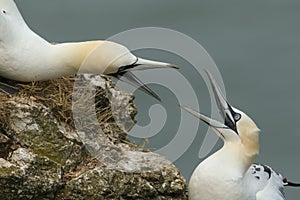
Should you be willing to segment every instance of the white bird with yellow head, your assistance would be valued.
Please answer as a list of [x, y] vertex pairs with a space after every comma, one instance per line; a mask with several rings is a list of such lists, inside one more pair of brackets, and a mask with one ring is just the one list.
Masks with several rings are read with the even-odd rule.
[[260, 130], [255, 123], [250, 117], [240, 110], [231, 106], [221, 93], [213, 78], [210, 73], [206, 71], [211, 85], [220, 114], [224, 122], [217, 121], [184, 106], [180, 106], [185, 110], [209, 125], [219, 137], [223, 140], [224, 144], [222, 148], [207, 158], [198, 165], [192, 175], [189, 184], [189, 199], [192, 200], [284, 200], [283, 186], [300, 186], [299, 184], [289, 182], [280, 175], [267, 166], [255, 164], [253, 163], [259, 152], [259, 134]]
[[[167, 63], [148, 60], [136, 57], [125, 47], [116, 43], [108, 41], [93, 41], [52, 44], [45, 40], [30, 29], [27, 25], [13, 0], [0, 0], [0, 76], [7, 79], [26, 82], [54, 79], [59, 77], [73, 75], [80, 71], [80, 73], [89, 73], [113, 76], [119, 79], [127, 82], [159, 100], [161, 100], [156, 94], [133, 75], [130, 71], [137, 70], [142, 70], [156, 68], [178, 68], [177, 66]], [[8, 89], [8, 85], [2, 84], [2, 89]], [[88, 59], [88, 65], [81, 66]], [[89, 57], [93, 51], [93, 56]]]

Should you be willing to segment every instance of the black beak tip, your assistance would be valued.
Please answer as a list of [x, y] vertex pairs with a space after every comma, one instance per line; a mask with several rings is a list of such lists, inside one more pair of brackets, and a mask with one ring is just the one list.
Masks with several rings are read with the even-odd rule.
[[160, 102], [162, 102], [161, 98], [155, 93], [152, 91], [147, 91], [149, 92], [145, 92]]
[[174, 69], [178, 70], [182, 69], [178, 66], [173, 64], [170, 64], [169, 67]]
[[132, 73], [129, 71], [125, 73], [121, 73], [109, 74], [112, 76], [133, 86], [137, 88], [143, 92], [154, 98], [160, 102], [162, 102], [161, 98], [146, 85], [141, 81]]

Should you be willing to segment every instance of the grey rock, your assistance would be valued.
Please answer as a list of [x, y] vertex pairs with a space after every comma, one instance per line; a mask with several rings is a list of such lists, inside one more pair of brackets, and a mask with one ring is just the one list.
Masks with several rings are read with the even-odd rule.
[[[35, 199], [67, 199], [71, 200], [84, 199], [155, 199], [159, 200], [168, 199], [187, 199], [187, 189], [185, 180], [176, 167], [160, 155], [148, 151], [131, 143], [126, 138], [126, 132], [135, 124], [134, 117], [137, 111], [133, 103], [133, 96], [118, 89], [107, 77], [91, 76], [81, 76], [73, 88], [74, 79], [65, 78], [52, 81], [23, 85], [19, 86], [24, 90], [12, 99], [0, 94], [0, 200]], [[88, 80], [91, 84], [90, 91], [82, 87], [80, 80]], [[89, 103], [94, 104], [94, 109], [89, 110]], [[89, 96], [91, 91], [95, 92], [95, 96]], [[72, 91], [78, 93], [72, 97]], [[72, 112], [72, 108], [78, 111]], [[93, 99], [90, 103], [88, 99]]]

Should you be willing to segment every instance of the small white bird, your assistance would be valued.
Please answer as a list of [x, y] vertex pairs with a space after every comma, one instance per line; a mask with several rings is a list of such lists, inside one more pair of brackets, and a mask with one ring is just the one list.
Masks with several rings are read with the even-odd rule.
[[0, 0], [0, 76], [8, 79], [26, 82], [52, 79], [64, 76], [73, 75], [77, 73], [80, 68], [80, 73], [85, 73], [102, 74], [112, 76], [129, 83], [159, 100], [158, 96], [133, 75], [130, 71], [157, 68], [179, 68], [171, 64], [142, 59], [135, 56], [125, 47], [116, 43], [108, 41], [92, 41], [72, 43], [51, 44], [32, 31], [27, 25], [23, 19], [14, 1], [12, 0]]
[[198, 118], [210, 126], [223, 141], [224, 145], [221, 149], [210, 156], [200, 163], [194, 171], [189, 182], [189, 199], [192, 200], [284, 200], [283, 190], [283, 186], [298, 186], [298, 184], [294, 184], [284, 179], [270, 168], [266, 166], [254, 164], [253, 163], [259, 152], [259, 129], [250, 117], [243, 112], [231, 106], [223, 96], [209, 72], [206, 71], [212, 87], [217, 105], [219, 109], [220, 114], [224, 120], [224, 123], [219, 122], [197, 112], [185, 106], [180, 106], [185, 110]]

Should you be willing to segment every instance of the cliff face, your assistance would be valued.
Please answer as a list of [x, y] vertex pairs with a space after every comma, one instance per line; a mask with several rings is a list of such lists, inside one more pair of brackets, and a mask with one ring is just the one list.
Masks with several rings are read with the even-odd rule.
[[[73, 88], [74, 79], [70, 78], [64, 78], [52, 81], [33, 83], [25, 85], [18, 85], [21, 89], [20, 93], [10, 98], [0, 93], [0, 199], [75, 199], [183, 199], [187, 199], [185, 180], [176, 167], [162, 157], [130, 143], [126, 138], [126, 129], [130, 129], [134, 124], [133, 118], [137, 111], [132, 102], [133, 98], [130, 94], [119, 90], [109, 79], [100, 79], [96, 77], [91, 78], [96, 81], [95, 85], [97, 85], [95, 103], [93, 109], [97, 115], [93, 115], [87, 110], [79, 110], [85, 107], [80, 101], [87, 102], [92, 98], [79, 87]], [[89, 116], [96, 116], [97, 124], [89, 120]], [[71, 108], [81, 111], [74, 114]], [[79, 95], [74, 98], [73, 90]], [[112, 97], [115, 102], [110, 106]], [[112, 110], [121, 112], [112, 114]]]

